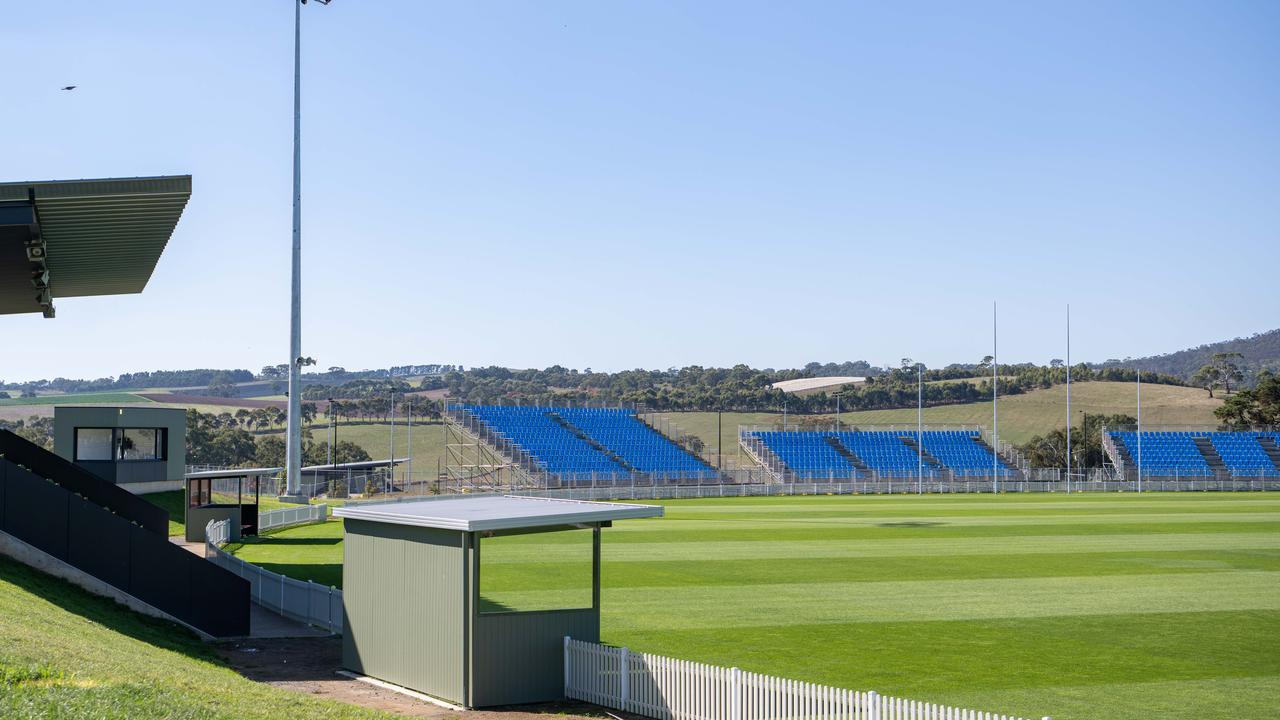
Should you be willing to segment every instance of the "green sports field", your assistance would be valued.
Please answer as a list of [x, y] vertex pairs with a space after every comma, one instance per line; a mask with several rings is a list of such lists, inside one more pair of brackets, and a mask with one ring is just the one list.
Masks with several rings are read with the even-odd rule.
[[[665, 519], [620, 522], [604, 533], [604, 639], [636, 649], [857, 689], [1054, 720], [1165, 718], [1273, 718], [1280, 703], [1280, 494], [1183, 494], [1149, 495], [798, 497], [667, 502]], [[502, 590], [504, 603], [531, 600], [577, 580], [557, 561], [569, 537], [542, 533], [506, 549], [482, 586]], [[340, 578], [340, 524], [332, 522], [278, 533], [238, 549], [240, 556], [298, 576], [333, 582]]]

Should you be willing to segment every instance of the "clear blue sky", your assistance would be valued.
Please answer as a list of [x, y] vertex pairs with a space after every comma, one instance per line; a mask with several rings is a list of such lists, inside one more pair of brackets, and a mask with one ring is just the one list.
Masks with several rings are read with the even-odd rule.
[[[857, 358], [884, 365], [907, 355], [932, 365], [975, 360], [990, 351], [992, 299], [1001, 302], [1001, 360], [1043, 362], [1062, 355], [1062, 307], [1073, 303], [1073, 360], [1137, 357], [1280, 326], [1280, 2], [925, 3], [379, 2], [340, 0], [304, 9], [304, 350], [323, 366], [376, 367], [413, 362], [621, 368], [746, 364], [779, 367]], [[0, 33], [6, 76], [0, 181], [191, 173], [194, 196], [146, 292], [138, 296], [62, 300], [57, 320], [0, 315], [6, 346], [39, 350], [2, 353], [0, 379], [99, 376], [141, 369], [259, 366], [287, 361], [291, 167], [292, 4], [286, 0], [12, 3]]]

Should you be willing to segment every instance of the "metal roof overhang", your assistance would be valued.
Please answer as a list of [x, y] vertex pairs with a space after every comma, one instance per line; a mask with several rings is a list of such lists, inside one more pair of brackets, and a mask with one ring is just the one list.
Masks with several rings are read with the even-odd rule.
[[191, 195], [191, 175], [153, 177], [37, 182], [0, 183], [0, 314], [40, 312], [52, 318], [54, 298], [140, 293], [144, 289]]
[[617, 520], [663, 516], [663, 508], [658, 506], [599, 502], [508, 495], [479, 497], [456, 497], [408, 502], [345, 506], [333, 509], [333, 516], [392, 524], [475, 532], [603, 523]]

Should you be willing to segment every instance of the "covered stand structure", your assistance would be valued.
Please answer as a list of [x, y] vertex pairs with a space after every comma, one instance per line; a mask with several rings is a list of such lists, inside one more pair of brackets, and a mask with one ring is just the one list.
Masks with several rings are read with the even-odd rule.
[[0, 314], [41, 312], [47, 319], [55, 316], [54, 300], [58, 298], [140, 293], [147, 284], [192, 192], [190, 175], [134, 178], [0, 183]]
[[344, 608], [343, 665], [349, 669], [468, 707], [476, 707], [550, 701], [563, 697], [563, 637], [598, 642], [600, 631], [600, 532], [616, 520], [662, 516], [662, 507], [512, 496], [477, 496], [340, 507], [333, 512], [345, 522], [343, 578]]
[[258, 512], [262, 478], [279, 476], [282, 468], [237, 468], [188, 473], [186, 477], [186, 487], [184, 513], [186, 527], [185, 539], [190, 542], [205, 542], [205, 526], [211, 521], [231, 520], [231, 539], [235, 540], [245, 535], [256, 535], [258, 531]]

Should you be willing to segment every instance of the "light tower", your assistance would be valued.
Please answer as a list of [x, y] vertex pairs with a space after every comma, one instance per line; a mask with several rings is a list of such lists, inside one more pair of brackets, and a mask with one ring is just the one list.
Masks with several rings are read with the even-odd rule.
[[[308, 0], [295, 0], [294, 111], [293, 162], [293, 213], [290, 334], [287, 423], [286, 458], [286, 494], [282, 499], [289, 501], [306, 502], [301, 492], [301, 387], [300, 374], [302, 365], [314, 364], [314, 359], [302, 357], [301, 344], [301, 160], [300, 137], [300, 36], [301, 8]], [[315, 0], [326, 6], [332, 0]]]

